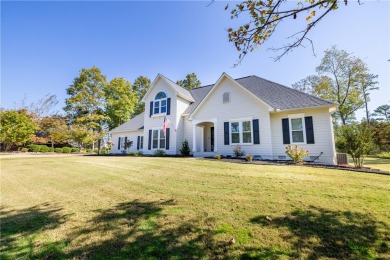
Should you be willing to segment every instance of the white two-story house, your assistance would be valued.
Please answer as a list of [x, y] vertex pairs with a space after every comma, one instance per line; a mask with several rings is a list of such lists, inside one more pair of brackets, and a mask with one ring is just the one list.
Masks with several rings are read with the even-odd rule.
[[[120, 153], [124, 150], [123, 145], [127, 140], [133, 141], [133, 146], [127, 152], [140, 150], [145, 154], [152, 154], [160, 148], [168, 154], [179, 154], [184, 140], [188, 141], [193, 155], [199, 157], [217, 154], [226, 155], [233, 155], [234, 148], [239, 145], [241, 149], [257, 158], [273, 160], [287, 159], [285, 149], [288, 144], [297, 145], [309, 151], [308, 160], [318, 157], [315, 162], [334, 164], [336, 159], [331, 113], [336, 110], [336, 104], [330, 102], [255, 76], [234, 79], [224, 73], [215, 84], [188, 91], [162, 75], [158, 75], [142, 100], [145, 104], [145, 112], [137, 116], [111, 131], [113, 143], [111, 153]], [[164, 135], [162, 130], [165, 116], [171, 121]]]

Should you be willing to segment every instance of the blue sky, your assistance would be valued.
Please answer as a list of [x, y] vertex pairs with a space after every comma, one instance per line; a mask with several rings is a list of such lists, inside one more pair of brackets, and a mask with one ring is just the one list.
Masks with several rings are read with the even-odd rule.
[[[63, 107], [67, 89], [82, 68], [87, 68], [94, 65], [100, 68], [110, 81], [113, 77], [124, 77], [132, 82], [138, 76], [142, 75], [153, 79], [160, 73], [175, 81], [184, 78], [187, 73], [195, 72], [203, 85], [213, 84], [224, 71], [235, 78], [251, 75], [256, 75], [288, 86], [305, 77], [314, 73], [319, 64], [325, 50], [335, 45], [363, 59], [369, 66], [371, 73], [378, 74], [380, 90], [372, 93], [372, 101], [369, 106], [371, 111], [378, 106], [390, 102], [390, 20], [390, 1], [362, 1], [362, 5], [352, 1], [329, 14], [309, 35], [314, 43], [316, 56], [313, 56], [310, 46], [296, 49], [278, 62], [274, 62], [275, 53], [265, 50], [269, 47], [280, 47], [285, 43], [288, 36], [300, 30], [305, 22], [298, 21], [284, 22], [266, 45], [247, 56], [240, 66], [232, 67], [239, 56], [232, 44], [228, 42], [226, 29], [237, 22], [230, 20], [230, 13], [224, 9], [227, 2], [215, 2], [207, 8], [208, 2], [173, 1], [143, 2], [127, 1], [115, 2], [69, 1], [65, 2], [55, 1], [32, 2], [1, 1], [1, 107], [13, 108], [26, 96], [28, 102], [32, 102], [49, 93], [57, 95], [59, 101], [58, 110]], [[357, 114], [358, 118], [364, 115], [362, 111]], [[288, 3], [295, 6], [296, 1]]]

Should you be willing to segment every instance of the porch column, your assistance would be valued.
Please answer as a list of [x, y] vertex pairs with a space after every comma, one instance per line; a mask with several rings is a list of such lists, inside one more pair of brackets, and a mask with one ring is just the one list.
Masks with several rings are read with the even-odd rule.
[[200, 145], [200, 151], [203, 152], [204, 152], [204, 126], [202, 126], [201, 128], [200, 126], [201, 131], [200, 140], [201, 138], [200, 142], [201, 140]]
[[197, 152], [196, 147], [196, 131], [197, 127], [196, 124], [193, 123], [193, 147], [192, 152]]
[[218, 134], [217, 135], [218, 131], [217, 120], [216, 120], [212, 123], [214, 123], [214, 152], [217, 152], [218, 150], [218, 138], [217, 140]]

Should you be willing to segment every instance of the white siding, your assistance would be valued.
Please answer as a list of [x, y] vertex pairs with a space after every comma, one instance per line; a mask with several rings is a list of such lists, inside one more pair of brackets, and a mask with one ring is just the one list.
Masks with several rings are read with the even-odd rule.
[[183, 116], [181, 119], [182, 123], [183, 139], [183, 141], [186, 140], [188, 141], [190, 150], [192, 151], [193, 143], [193, 129], [192, 122], [188, 120], [188, 116]]
[[[224, 122], [234, 119], [246, 118], [259, 119], [260, 137], [260, 144], [252, 145], [241, 145], [241, 148], [247, 153], [255, 155], [260, 155], [264, 158], [271, 158], [272, 154], [271, 130], [269, 108], [255, 97], [239, 86], [235, 83], [225, 77], [218, 86], [215, 86], [213, 91], [209, 97], [192, 116], [193, 120], [206, 120], [212, 118], [217, 118], [217, 125], [215, 128], [217, 135], [217, 139], [215, 144], [217, 147], [217, 153], [225, 155], [232, 155], [236, 145], [224, 145]], [[223, 103], [223, 94], [230, 91], [230, 102], [226, 103]], [[186, 135], [188, 136], [187, 124], [185, 127]], [[192, 129], [191, 131], [191, 140], [192, 138]], [[199, 142], [199, 138], [197, 138], [197, 143]]]
[[280, 156], [286, 156], [285, 151], [286, 144], [283, 144], [282, 119], [287, 118], [291, 114], [296, 114], [303, 113], [305, 117], [308, 116], [312, 116], [313, 120], [314, 138], [316, 144], [298, 144], [298, 146], [309, 151], [309, 156], [317, 156], [323, 151], [323, 155], [319, 158], [318, 162], [333, 164], [335, 163], [335, 151], [332, 120], [328, 108], [318, 108], [316, 109], [297, 110], [288, 112], [279, 112], [271, 113], [271, 117], [273, 148], [274, 159], [276, 159]]
[[[180, 154], [180, 150], [182, 145], [182, 142], [185, 140], [184, 135], [184, 119], [182, 115], [188, 107], [190, 104], [189, 102], [185, 100], [180, 97], [177, 97], [177, 111], [173, 111], [171, 109], [171, 114], [174, 112], [176, 113], [176, 123], [175, 127], [177, 132], [171, 133], [176, 135], [176, 154]], [[176, 131], [173, 128], [172, 131]]]
[[[137, 150], [137, 137], [143, 135], [143, 131], [132, 131], [130, 132], [116, 133], [112, 133], [112, 140], [114, 144], [111, 149], [111, 153], [122, 153], [122, 151], [120, 150], [118, 150], [118, 138], [121, 137], [127, 137], [127, 140], [133, 141], [133, 145], [129, 148], [128, 147], [127, 152], [136, 152]], [[145, 145], [144, 143], [144, 147], [145, 149]]]
[[[177, 97], [175, 91], [169, 86], [160, 78], [159, 78], [155, 84], [156, 84], [152, 91], [148, 95], [147, 99], [145, 101], [145, 109], [144, 132], [144, 154], [153, 154], [154, 150], [148, 150], [149, 134], [149, 130], [156, 128], [162, 128], [164, 120], [164, 115], [159, 116], [153, 115], [150, 118], [150, 102], [154, 100], [155, 97], [158, 92], [163, 91], [166, 93], [168, 98], [171, 98], [170, 115], [167, 115], [167, 117], [170, 121], [172, 125], [168, 126], [170, 129], [170, 133], [169, 150], [165, 150], [167, 154], [177, 154], [177, 133], [172, 126], [178, 127], [180, 116], [177, 112], [179, 108], [179, 110], [184, 112], [185, 108], [184, 101]], [[181, 128], [176, 131], [181, 131]]]

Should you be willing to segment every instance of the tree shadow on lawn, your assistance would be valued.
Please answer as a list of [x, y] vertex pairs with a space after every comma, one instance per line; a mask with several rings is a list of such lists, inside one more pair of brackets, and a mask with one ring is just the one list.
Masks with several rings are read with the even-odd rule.
[[198, 259], [203, 257], [210, 258], [220, 258], [227, 253], [229, 247], [228, 243], [217, 242], [214, 238], [215, 233], [211, 227], [212, 219], [206, 219], [202, 224], [203, 229], [199, 227], [199, 220], [184, 221], [181, 219], [171, 219], [168, 215], [163, 213], [163, 208], [176, 205], [173, 200], [160, 202], [143, 202], [137, 200], [119, 204], [112, 208], [98, 212], [97, 216], [93, 218], [90, 226], [81, 230], [77, 230], [71, 234], [69, 239], [79, 246], [68, 254], [70, 258], [107, 259], [117, 258], [132, 259]]
[[[347, 211], [333, 211], [316, 207], [311, 207], [306, 211], [299, 210], [293, 211], [290, 215], [283, 217], [275, 218], [271, 221], [266, 220], [266, 216], [258, 216], [251, 219], [251, 222], [275, 228], [286, 228], [290, 231], [288, 235], [284, 235], [284, 239], [291, 242], [295, 251], [297, 258], [317, 259], [323, 257], [341, 259], [375, 259], [378, 255], [388, 257], [390, 244], [389, 243], [390, 234], [388, 225], [381, 221], [378, 221], [368, 214], [364, 214]], [[249, 259], [251, 255], [250, 253], [246, 253], [243, 258]], [[256, 258], [255, 248], [251, 254]]]
[[51, 204], [46, 203], [20, 210], [8, 210], [4, 207], [0, 209], [0, 223], [1, 227], [0, 250], [0, 254], [5, 258], [17, 258], [21, 257], [36, 258], [40, 258], [40, 256], [53, 254], [60, 255], [61, 249], [57, 248], [57, 243], [42, 243], [35, 238], [42, 232], [46, 230], [55, 229], [65, 221], [66, 216], [60, 214], [61, 208]]

